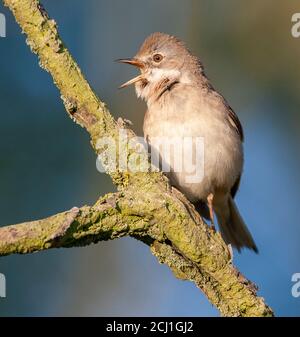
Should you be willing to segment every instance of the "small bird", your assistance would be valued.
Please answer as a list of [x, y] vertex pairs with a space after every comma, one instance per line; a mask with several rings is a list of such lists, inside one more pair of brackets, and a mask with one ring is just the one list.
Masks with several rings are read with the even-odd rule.
[[[117, 61], [135, 66], [140, 69], [141, 74], [122, 85], [121, 89], [134, 83], [137, 96], [146, 101], [147, 109], [145, 114], [143, 127], [145, 140], [159, 153], [162, 160], [170, 162], [171, 168], [168, 174], [171, 184], [177, 188], [191, 201], [202, 216], [210, 220], [214, 228], [214, 212], [217, 218], [220, 230], [225, 242], [240, 250], [245, 247], [258, 252], [256, 245], [240, 214], [234, 201], [235, 196], [239, 186], [243, 167], [243, 130], [238, 117], [222, 95], [217, 92], [207, 78], [202, 64], [198, 58], [191, 54], [182, 41], [175, 37], [167, 34], [157, 32], [146, 38], [135, 57]], [[168, 157], [160, 146], [156, 146], [154, 140], [158, 137], [165, 139], [177, 137], [193, 139], [199, 138], [203, 140], [204, 149], [203, 172], [203, 178], [197, 181], [188, 181], [187, 177], [192, 173], [184, 168], [179, 172], [175, 170], [172, 164], [176, 158]], [[197, 156], [194, 140], [190, 145], [189, 155]]]

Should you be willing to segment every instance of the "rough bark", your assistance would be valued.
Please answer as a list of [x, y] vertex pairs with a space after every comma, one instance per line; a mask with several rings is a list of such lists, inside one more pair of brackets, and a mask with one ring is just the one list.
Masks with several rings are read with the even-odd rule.
[[[27, 42], [33, 52], [38, 55], [41, 67], [50, 73], [61, 94], [66, 109], [72, 119], [86, 129], [91, 138], [91, 144], [101, 159], [104, 166], [118, 188], [119, 192], [102, 197], [92, 206], [86, 206], [55, 215], [46, 219], [0, 228], [0, 255], [19, 253], [28, 253], [55, 247], [66, 247], [91, 244], [102, 240], [114, 239], [123, 236], [131, 236], [149, 245], [153, 254], [163, 263], [169, 266], [177, 277], [194, 282], [220, 311], [223, 316], [272, 316], [273, 312], [257, 294], [254, 285], [240, 274], [233, 265], [231, 252], [220, 236], [204, 223], [194, 208], [182, 194], [170, 186], [165, 176], [159, 172], [141, 172], [125, 171], [120, 168], [112, 169], [110, 159], [114, 151], [98, 143], [104, 136], [120, 142], [120, 130], [125, 126], [114, 120], [106, 106], [92, 90], [60, 38], [55, 21], [50, 19], [37, 0], [3, 0], [5, 5], [9, 7], [27, 38]], [[126, 141], [123, 145], [127, 153], [126, 161], [135, 151]], [[131, 130], [127, 130], [129, 140], [135, 136]], [[147, 161], [146, 153], [139, 158]]]

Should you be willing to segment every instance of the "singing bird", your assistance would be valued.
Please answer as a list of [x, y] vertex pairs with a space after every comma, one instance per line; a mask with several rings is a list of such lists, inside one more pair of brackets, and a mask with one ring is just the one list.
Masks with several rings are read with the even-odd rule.
[[[172, 184], [180, 190], [195, 206], [202, 216], [210, 220], [214, 225], [214, 212], [216, 215], [220, 230], [225, 242], [240, 250], [245, 247], [258, 252], [256, 245], [240, 214], [234, 201], [239, 185], [243, 167], [243, 130], [238, 117], [222, 95], [215, 90], [206, 76], [202, 63], [188, 50], [183, 42], [174, 36], [157, 32], [146, 38], [135, 57], [128, 59], [119, 59], [120, 62], [130, 64], [140, 69], [140, 75], [123, 84], [122, 88], [134, 84], [137, 96], [145, 100], [147, 107], [144, 119], [143, 129], [145, 138], [150, 145], [155, 147], [152, 141], [158, 137], [165, 139], [176, 137], [197, 139], [203, 139], [204, 158], [203, 163], [203, 176], [199, 181], [191, 182], [187, 178], [191, 173], [184, 168], [178, 173], [172, 166], [168, 175]], [[190, 151], [193, 156], [197, 156], [197, 148], [192, 141]], [[156, 147], [162, 159], [166, 159], [166, 155], [160, 147]]]

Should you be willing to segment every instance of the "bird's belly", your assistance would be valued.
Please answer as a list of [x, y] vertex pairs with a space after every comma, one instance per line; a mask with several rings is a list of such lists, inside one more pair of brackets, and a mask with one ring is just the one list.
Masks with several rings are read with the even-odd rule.
[[[179, 189], [192, 201], [200, 200], [205, 200], [208, 195], [219, 189], [228, 192], [234, 184], [241, 172], [243, 163], [242, 145], [238, 137], [233, 134], [221, 121], [216, 120], [212, 120], [212, 125], [207, 125], [207, 119], [200, 120], [202, 118], [174, 122], [174, 118], [169, 119], [161, 119], [159, 123], [144, 123], [144, 132], [147, 139], [151, 145], [151, 155], [158, 152], [161, 157], [162, 161], [165, 165], [162, 169], [170, 179], [171, 183]], [[169, 166], [165, 164], [170, 164], [170, 169], [167, 173]]]

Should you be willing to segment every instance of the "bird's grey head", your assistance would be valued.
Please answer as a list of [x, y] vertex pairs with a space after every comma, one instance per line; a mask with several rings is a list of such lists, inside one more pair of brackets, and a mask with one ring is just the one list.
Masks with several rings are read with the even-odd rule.
[[132, 59], [120, 59], [119, 62], [130, 64], [139, 68], [141, 72], [140, 75], [123, 84], [121, 88], [126, 87], [131, 84], [135, 84], [137, 96], [147, 101], [147, 103], [160, 97], [166, 90], [170, 90], [173, 86], [179, 83], [183, 83], [190, 84], [202, 70], [201, 65], [196, 57], [192, 56], [185, 46], [182, 41], [175, 37], [167, 34], [159, 33], [154, 33], [145, 40], [137, 54]]

